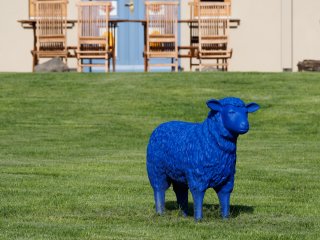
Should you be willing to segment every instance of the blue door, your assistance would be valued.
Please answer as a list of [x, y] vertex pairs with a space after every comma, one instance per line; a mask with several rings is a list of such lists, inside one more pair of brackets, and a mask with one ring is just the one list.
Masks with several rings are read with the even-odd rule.
[[[144, 46], [144, 32], [142, 23], [132, 22], [127, 22], [123, 23], [119, 23], [117, 31], [117, 54], [116, 71], [144, 71], [144, 60], [143, 56]], [[119, 1], [112, 1], [117, 3], [118, 10], [117, 14], [119, 19], [137, 20], [141, 20], [145, 19], [145, 5], [143, 0], [117, 0]], [[152, 63], [170, 63], [172, 59], [153, 59], [149, 61]], [[171, 71], [171, 67], [164, 67], [160, 68], [158, 67], [156, 68], [151, 68], [151, 71]], [[178, 31], [180, 34], [180, 29]]]
[[[113, 10], [110, 13], [110, 17], [113, 19], [122, 19], [129, 20], [129, 22], [122, 22], [118, 23], [118, 27], [116, 29], [116, 71], [118, 72], [125, 71], [129, 72], [138, 71], [144, 71], [144, 60], [143, 56], [144, 46], [144, 31], [143, 26], [141, 22], [134, 22], [134, 20], [145, 20], [145, 11], [144, 0], [105, 0], [112, 3]], [[152, 63], [169, 62], [171, 59], [154, 59], [150, 61], [154, 62]], [[167, 67], [159, 70], [170, 71], [172, 68]], [[103, 69], [95, 68], [97, 69], [90, 69], [93, 71], [103, 71]], [[160, 69], [153, 69], [157, 71]]]
[[[116, 71], [144, 71], [144, 60], [143, 56], [144, 46], [144, 37], [143, 26], [141, 22], [129, 22], [119, 22], [117, 27], [115, 31], [116, 45]], [[144, 1], [140, 0], [100, 0], [111, 2], [112, 6], [112, 9], [110, 13], [110, 19], [136, 20], [144, 20]], [[105, 68], [99, 67], [87, 67], [83, 69], [86, 72], [103, 72]], [[90, 60], [88, 58], [87, 62], [93, 61], [96, 63], [100, 63], [105, 60], [100, 60], [96, 59]], [[112, 71], [112, 66], [110, 70]]]
[[[117, 42], [116, 53], [117, 57], [116, 64], [116, 71], [144, 71], [144, 61], [143, 57], [144, 43], [144, 38], [143, 25], [138, 22], [124, 22], [119, 24], [117, 30]], [[144, 19], [144, 1], [140, 0], [117, 0], [118, 8], [118, 18], [121, 19], [136, 20], [140, 20]]]

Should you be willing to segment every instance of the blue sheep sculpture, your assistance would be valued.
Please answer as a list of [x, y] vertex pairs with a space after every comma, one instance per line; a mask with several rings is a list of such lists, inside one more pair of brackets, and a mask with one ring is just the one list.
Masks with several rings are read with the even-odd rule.
[[156, 212], [161, 215], [164, 213], [165, 203], [165, 193], [171, 184], [176, 195], [178, 205], [182, 211], [184, 216], [187, 216], [188, 206], [188, 189], [190, 189], [194, 203], [194, 217], [196, 221], [201, 220], [203, 216], [202, 211], [203, 200], [205, 193], [208, 188], [213, 188], [216, 192], [219, 199], [222, 218], [229, 218], [230, 200], [230, 196], [234, 186], [234, 179], [236, 163], [236, 146], [238, 135], [247, 133], [249, 129], [248, 114], [256, 111], [260, 108], [258, 104], [254, 103], [245, 104], [240, 98], [229, 97], [219, 100], [212, 99], [207, 101], [207, 105], [210, 109], [208, 116], [202, 123], [192, 123], [177, 121], [173, 121], [161, 124], [154, 130], [150, 138], [147, 150], [147, 169], [149, 180], [154, 192], [154, 196]]

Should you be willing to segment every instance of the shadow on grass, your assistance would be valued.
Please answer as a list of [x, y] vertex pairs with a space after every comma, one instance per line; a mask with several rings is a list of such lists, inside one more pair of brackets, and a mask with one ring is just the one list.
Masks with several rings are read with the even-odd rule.
[[[230, 218], [235, 218], [244, 213], [245, 214], [252, 214], [254, 211], [254, 207], [250, 206], [242, 205], [231, 205], [230, 208]], [[220, 206], [217, 204], [204, 204], [203, 207], [203, 211], [204, 215], [209, 216], [207, 217], [221, 218], [220, 213]], [[180, 210], [178, 204], [174, 201], [167, 201], [165, 207], [167, 212]], [[188, 203], [188, 216], [193, 216], [194, 212], [192, 203]]]

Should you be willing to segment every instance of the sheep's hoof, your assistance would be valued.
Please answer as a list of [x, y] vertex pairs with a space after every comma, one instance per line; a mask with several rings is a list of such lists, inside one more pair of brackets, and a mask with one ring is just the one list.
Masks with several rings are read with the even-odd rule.
[[164, 214], [164, 211], [160, 210], [162, 211], [158, 211], [157, 209], [156, 214], [156, 215], [161, 216], [165, 215]]
[[222, 216], [222, 220], [226, 221], [229, 220], [229, 215], [225, 216]]
[[202, 222], [203, 219], [202, 218], [200, 219], [194, 219], [195, 223], [198, 223]]

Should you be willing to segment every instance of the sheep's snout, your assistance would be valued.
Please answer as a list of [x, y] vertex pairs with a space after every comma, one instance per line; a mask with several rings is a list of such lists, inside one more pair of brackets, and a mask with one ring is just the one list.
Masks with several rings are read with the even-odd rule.
[[249, 131], [248, 112], [246, 108], [241, 107], [237, 107], [228, 105], [224, 107], [221, 114], [222, 114], [222, 118], [224, 126], [227, 130], [234, 134], [244, 134], [248, 132]]
[[239, 131], [239, 134], [244, 134], [248, 132], [249, 130], [249, 125], [248, 121], [244, 121], [240, 123], [239, 129], [238, 133]]

